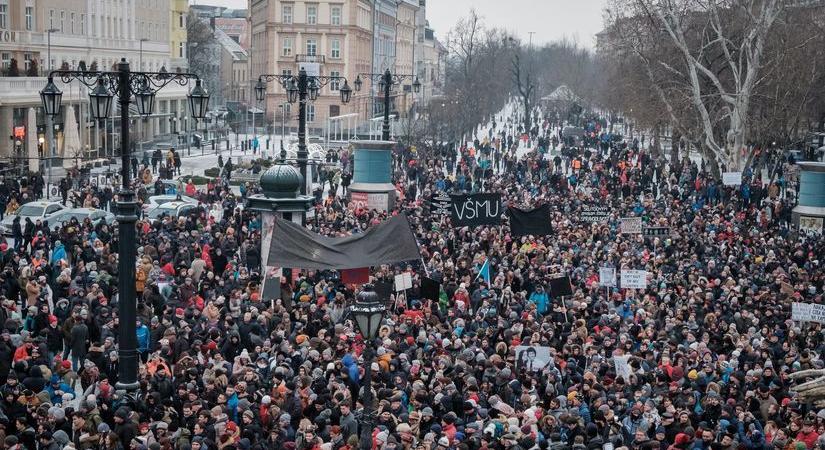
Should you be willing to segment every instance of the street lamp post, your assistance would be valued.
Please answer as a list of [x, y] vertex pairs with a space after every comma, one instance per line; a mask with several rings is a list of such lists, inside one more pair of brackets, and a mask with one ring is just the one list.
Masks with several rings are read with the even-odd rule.
[[[143, 145], [145, 138], [144, 128], [145, 124], [145, 117], [140, 122], [140, 128], [139, 130], [140, 134], [139, 138], [140, 152], [140, 156], [142, 159], [144, 150]], [[139, 71], [143, 71], [142, 57], [143, 47], [143, 43], [150, 40], [147, 38], [140, 38], [139, 41]]]
[[[54, 118], [53, 116], [46, 116], [46, 135], [48, 151], [48, 180], [47, 184], [52, 182], [52, 176], [53, 157], [55, 153]], [[53, 69], [51, 61], [51, 34], [60, 30], [56, 28], [53, 28], [46, 30], [47, 36], [47, 59], [48, 57], [47, 65], [49, 72]], [[50, 196], [50, 191], [47, 186], [46, 192], [47, 200]]]
[[373, 358], [373, 342], [377, 336], [379, 328], [386, 312], [386, 308], [371, 284], [365, 284], [356, 299], [355, 304], [350, 307], [350, 315], [359, 331], [364, 338], [365, 346], [363, 355], [365, 368], [363, 382], [363, 392], [361, 397], [363, 408], [359, 444], [360, 450], [370, 450], [372, 442], [373, 409], [371, 366]]
[[285, 149], [284, 145], [285, 135], [285, 119], [286, 111], [288, 103], [283, 103], [278, 106], [281, 110], [282, 114], [281, 126], [282, 125], [281, 129], [280, 150], [282, 159], [285, 159]]
[[406, 74], [392, 74], [388, 68], [384, 73], [365, 73], [359, 74], [354, 83], [355, 91], [360, 91], [362, 86], [361, 75], [373, 82], [377, 82], [379, 89], [383, 91], [384, 99], [384, 115], [382, 127], [382, 140], [387, 141], [390, 139], [390, 126], [389, 122], [390, 102], [390, 94], [393, 85], [402, 83], [405, 79], [413, 79], [412, 87], [415, 93], [420, 92], [421, 84], [416, 75]]
[[[306, 105], [308, 101], [315, 101], [320, 93], [320, 89], [331, 82], [337, 82], [344, 81], [344, 85], [340, 88], [341, 102], [345, 104], [349, 102], [352, 91], [345, 77], [317, 76], [309, 76], [302, 67], [297, 75], [261, 74], [255, 87], [255, 98], [259, 102], [264, 101], [266, 94], [266, 83], [277, 79], [287, 90], [287, 103], [299, 102], [299, 111], [298, 144], [297, 161], [304, 181], [301, 185], [301, 194], [306, 195], [306, 183], [307, 175], [306, 170], [308, 155], [306, 140]], [[284, 153], [282, 149], [282, 158]]]
[[59, 112], [62, 93], [52, 81], [56, 75], [66, 84], [76, 79], [90, 88], [90, 112], [94, 119], [105, 119], [110, 113], [112, 99], [116, 94], [120, 104], [121, 120], [121, 185], [117, 200], [117, 215], [119, 243], [118, 282], [119, 287], [118, 314], [120, 318], [118, 354], [119, 358], [119, 379], [116, 388], [132, 393], [140, 387], [137, 379], [139, 360], [136, 335], [136, 316], [135, 279], [137, 206], [130, 183], [130, 172], [129, 105], [134, 100], [139, 116], [151, 115], [154, 103], [155, 92], [174, 81], [180, 85], [187, 85], [191, 79], [196, 80], [196, 84], [189, 94], [189, 101], [193, 116], [202, 117], [206, 113], [209, 97], [197, 75], [185, 73], [145, 72], [131, 72], [127, 61], [124, 57], [117, 66], [117, 71], [109, 72], [53, 71], [49, 73], [47, 84], [40, 93], [46, 116], [54, 116]]

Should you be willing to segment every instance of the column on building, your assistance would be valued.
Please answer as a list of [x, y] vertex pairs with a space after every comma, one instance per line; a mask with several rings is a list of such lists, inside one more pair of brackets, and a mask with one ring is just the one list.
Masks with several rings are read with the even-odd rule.
[[3, 145], [1, 146], [7, 150], [4, 153], [8, 156], [12, 155], [14, 151], [14, 143], [8, 138], [13, 135], [13, 106], [0, 106], [0, 134], [7, 143], [9, 145]]
[[129, 0], [130, 8], [129, 14], [130, 28], [130, 32], [129, 39], [133, 40], [137, 39], [136, 26], [137, 22], [136, 21], [136, 0]]

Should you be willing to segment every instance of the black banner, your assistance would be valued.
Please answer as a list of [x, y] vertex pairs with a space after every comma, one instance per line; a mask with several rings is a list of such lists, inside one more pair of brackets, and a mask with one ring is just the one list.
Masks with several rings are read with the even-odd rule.
[[421, 297], [426, 300], [432, 300], [436, 303], [439, 299], [440, 289], [440, 283], [432, 279], [427, 277], [423, 277], [421, 281]]
[[606, 206], [584, 205], [579, 215], [579, 220], [584, 222], [597, 223], [606, 223], [610, 217], [610, 207]]
[[670, 227], [643, 227], [642, 231], [642, 235], [647, 237], [668, 236], [670, 235], [671, 231]]
[[404, 213], [390, 218], [379, 224], [369, 228], [365, 232], [344, 237], [330, 237], [317, 234], [287, 220], [275, 219], [272, 243], [270, 243], [268, 264], [274, 266], [308, 269], [352, 269], [417, 260], [421, 258], [415, 237]]
[[480, 194], [460, 195], [451, 195], [452, 202], [451, 217], [454, 226], [467, 226], [496, 225], [500, 224], [503, 208], [500, 194], [478, 193]]
[[516, 237], [528, 235], [541, 236], [552, 234], [553, 230], [550, 221], [551, 221], [550, 206], [545, 204], [532, 210], [525, 211], [514, 208], [508, 208], [508, 214], [510, 217], [510, 227], [512, 236]]
[[569, 276], [565, 275], [560, 277], [554, 278], [549, 279], [549, 289], [551, 294], [554, 298], [557, 297], [572, 296], [573, 294], [571, 282]]

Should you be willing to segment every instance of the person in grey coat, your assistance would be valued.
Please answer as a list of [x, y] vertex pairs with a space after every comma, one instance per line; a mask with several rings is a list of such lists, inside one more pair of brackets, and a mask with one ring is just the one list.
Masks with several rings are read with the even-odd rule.
[[88, 343], [89, 331], [87, 326], [84, 322], [79, 321], [72, 327], [69, 345], [71, 349], [71, 354], [73, 369], [76, 371], [80, 370], [82, 362], [86, 355], [88, 348]]

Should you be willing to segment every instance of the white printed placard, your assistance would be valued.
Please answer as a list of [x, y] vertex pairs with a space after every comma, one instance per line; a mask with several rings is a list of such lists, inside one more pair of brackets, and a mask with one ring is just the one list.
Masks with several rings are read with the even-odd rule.
[[395, 283], [395, 291], [401, 291], [412, 288], [412, 278], [410, 272], [406, 272], [401, 274], [396, 275], [394, 279]]
[[821, 304], [794, 302], [792, 305], [792, 320], [802, 322], [806, 322], [825, 323], [825, 305]]
[[647, 287], [647, 278], [648, 272], [644, 270], [629, 270], [625, 269], [620, 272], [621, 280], [621, 288], [646, 289]]
[[622, 234], [642, 234], [642, 217], [629, 217], [627, 218], [621, 218], [620, 226], [620, 230]]
[[612, 267], [600, 267], [599, 272], [599, 282], [602, 287], [616, 287], [616, 269]]

